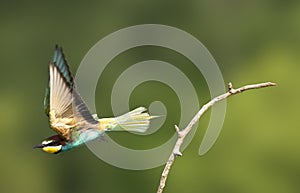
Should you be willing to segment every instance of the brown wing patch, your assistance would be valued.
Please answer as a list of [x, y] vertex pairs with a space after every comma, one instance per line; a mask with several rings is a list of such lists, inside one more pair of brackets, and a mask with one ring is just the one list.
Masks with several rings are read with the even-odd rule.
[[67, 140], [70, 140], [70, 134], [71, 136], [72, 129], [76, 127], [76, 123], [74, 118], [60, 117], [56, 117], [56, 114], [54, 110], [53, 110], [51, 111], [50, 112], [50, 125], [53, 130], [54, 130]]

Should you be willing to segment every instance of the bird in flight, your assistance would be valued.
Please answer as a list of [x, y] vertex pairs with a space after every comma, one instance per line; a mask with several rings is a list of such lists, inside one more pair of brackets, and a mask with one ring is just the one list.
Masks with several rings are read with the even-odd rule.
[[49, 77], [44, 100], [44, 107], [46, 115], [49, 117], [50, 126], [57, 134], [50, 137], [44, 140], [33, 148], [40, 148], [45, 152], [55, 154], [67, 151], [102, 136], [106, 131], [124, 131], [145, 132], [148, 128], [150, 123], [150, 119], [155, 117], [149, 115], [144, 107], [139, 107], [123, 115], [112, 118], [98, 118], [97, 114], [92, 114], [76, 89], [76, 86], [63, 52], [62, 48], [56, 45], [52, 61], [49, 64]]

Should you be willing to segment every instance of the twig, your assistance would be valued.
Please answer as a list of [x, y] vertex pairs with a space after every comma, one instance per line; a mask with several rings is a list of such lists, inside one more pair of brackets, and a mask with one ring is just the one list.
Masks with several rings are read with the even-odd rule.
[[163, 171], [161, 177], [160, 183], [158, 188], [157, 193], [162, 193], [170, 170], [175, 160], [176, 156], [182, 156], [182, 153], [180, 152], [180, 148], [187, 134], [191, 131], [192, 127], [201, 117], [206, 111], [216, 103], [229, 97], [247, 90], [267, 87], [274, 86], [277, 84], [275, 83], [270, 82], [267, 82], [263, 83], [248, 85], [241, 87], [237, 89], [234, 89], [231, 82], [228, 85], [228, 92], [214, 98], [206, 104], [202, 106], [202, 107], [186, 127], [182, 130], [179, 129], [177, 125], [175, 125], [175, 129], [178, 135], [178, 138], [174, 146], [172, 153], [171, 153]]

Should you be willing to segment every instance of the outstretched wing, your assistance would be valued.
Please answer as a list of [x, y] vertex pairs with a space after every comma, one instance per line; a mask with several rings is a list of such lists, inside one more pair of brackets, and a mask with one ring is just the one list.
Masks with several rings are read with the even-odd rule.
[[72, 75], [70, 72], [69, 67], [66, 60], [61, 47], [60, 49], [57, 44], [55, 47], [54, 54], [52, 60], [49, 65], [49, 76], [48, 83], [44, 100], [44, 107], [46, 115], [49, 116], [50, 108], [50, 78], [51, 68], [55, 66], [62, 76], [63, 79], [69, 88], [72, 88], [74, 84]]
[[73, 130], [76, 129], [87, 127], [98, 124], [98, 122], [92, 116], [89, 110], [75, 89], [75, 85], [67, 63], [63, 54], [62, 49], [56, 46], [53, 59], [49, 66], [49, 83], [48, 87], [46, 91], [46, 96], [44, 102], [45, 106], [45, 110], [50, 120], [50, 125], [55, 131], [68, 140], [70, 139], [70, 135]]

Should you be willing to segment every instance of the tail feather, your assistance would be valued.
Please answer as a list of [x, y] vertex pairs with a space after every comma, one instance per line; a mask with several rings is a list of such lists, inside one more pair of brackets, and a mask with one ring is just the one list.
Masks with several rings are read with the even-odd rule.
[[103, 118], [99, 119], [100, 124], [102, 128], [106, 131], [126, 131], [141, 132], [145, 132], [149, 127], [150, 123], [150, 119], [154, 118], [154, 116], [150, 116], [147, 112], [145, 112], [147, 109], [143, 107], [139, 107], [123, 115], [113, 118]]

